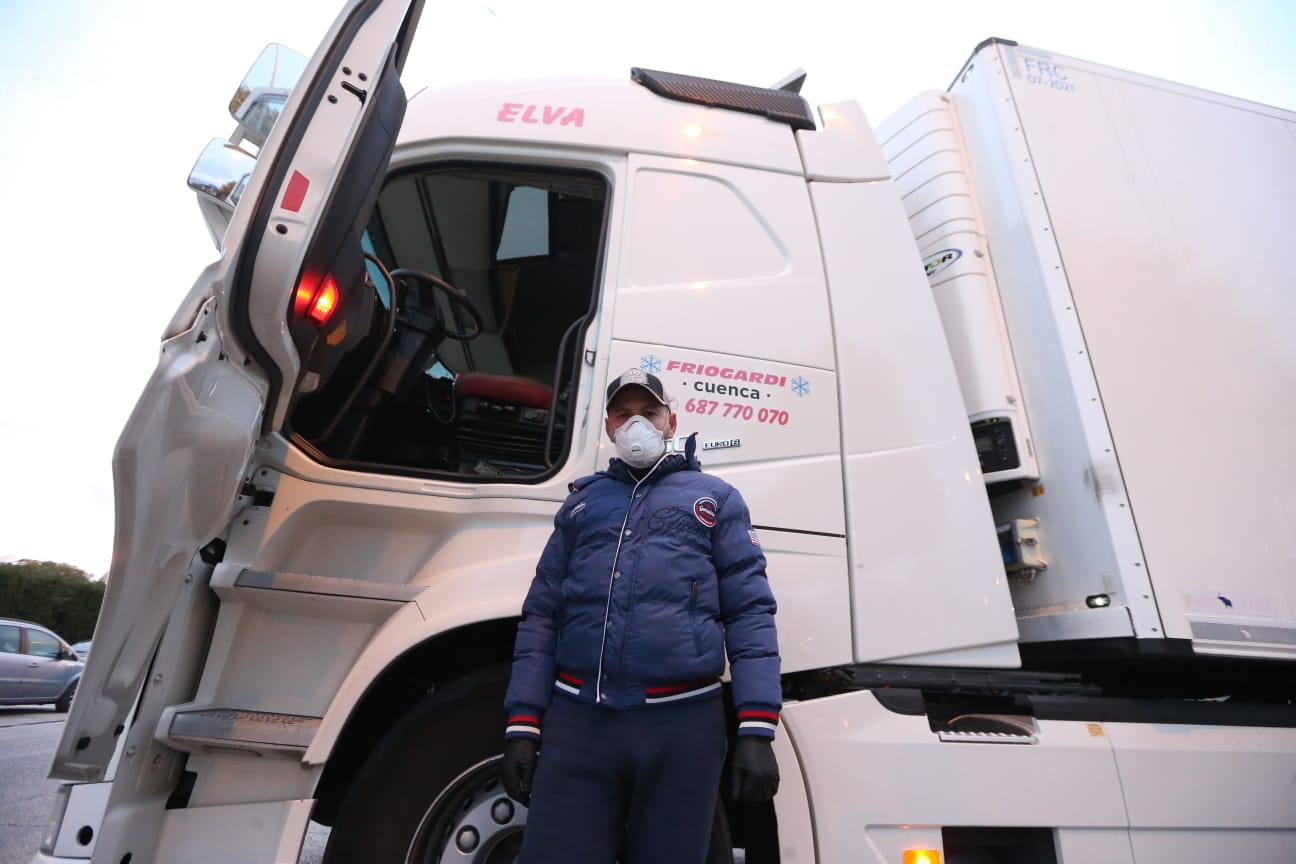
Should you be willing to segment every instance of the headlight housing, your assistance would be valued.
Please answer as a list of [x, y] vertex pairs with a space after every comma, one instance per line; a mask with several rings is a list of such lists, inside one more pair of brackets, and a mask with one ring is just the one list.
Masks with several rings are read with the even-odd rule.
[[47, 855], [53, 855], [55, 847], [69, 800], [71, 784], [61, 784], [57, 790], [52, 805], [45, 833], [39, 847], [40, 852]]

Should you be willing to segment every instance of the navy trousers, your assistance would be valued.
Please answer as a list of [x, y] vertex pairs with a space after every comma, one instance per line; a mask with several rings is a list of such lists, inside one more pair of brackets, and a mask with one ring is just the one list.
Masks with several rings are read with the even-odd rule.
[[722, 700], [718, 696], [701, 701], [619, 712], [556, 694], [543, 718], [543, 736], [519, 864], [613, 864], [623, 852], [622, 864], [703, 864], [708, 850], [727, 739]]

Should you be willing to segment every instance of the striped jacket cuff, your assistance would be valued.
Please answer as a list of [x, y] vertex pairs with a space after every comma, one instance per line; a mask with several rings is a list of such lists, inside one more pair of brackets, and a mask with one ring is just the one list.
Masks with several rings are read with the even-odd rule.
[[739, 708], [737, 714], [738, 727], [737, 734], [741, 736], [746, 735], [773, 739], [779, 722], [779, 715], [778, 710], [767, 706], [745, 706]]
[[506, 726], [505, 740], [516, 738], [525, 738], [538, 741], [541, 736], [540, 711], [523, 706], [509, 711]]

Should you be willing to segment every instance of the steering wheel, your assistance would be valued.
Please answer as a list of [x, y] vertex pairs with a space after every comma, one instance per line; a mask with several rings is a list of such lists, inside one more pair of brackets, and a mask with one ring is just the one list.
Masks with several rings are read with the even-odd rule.
[[[439, 277], [427, 272], [411, 269], [400, 268], [390, 271], [389, 275], [393, 282], [402, 279], [428, 284], [444, 293], [453, 305], [465, 311], [472, 320], [471, 328], [461, 331], [444, 330], [441, 337], [459, 341], [470, 341], [480, 335], [483, 329], [483, 320], [480, 312], [464, 292]], [[440, 317], [433, 305], [432, 315]]]

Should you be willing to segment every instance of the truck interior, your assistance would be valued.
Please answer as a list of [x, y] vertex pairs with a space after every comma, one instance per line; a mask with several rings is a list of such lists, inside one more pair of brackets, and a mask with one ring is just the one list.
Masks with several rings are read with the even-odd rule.
[[[364, 233], [365, 268], [362, 291], [341, 291], [336, 318], [313, 345], [287, 427], [293, 440], [325, 464], [368, 471], [412, 474], [467, 481], [538, 482], [562, 464], [571, 444], [572, 395], [582, 364], [584, 333], [596, 306], [607, 197], [607, 180], [597, 173], [492, 164], [445, 163], [389, 176]], [[319, 352], [341, 355], [320, 363]]]

